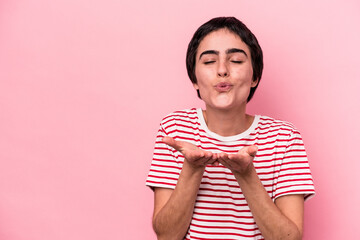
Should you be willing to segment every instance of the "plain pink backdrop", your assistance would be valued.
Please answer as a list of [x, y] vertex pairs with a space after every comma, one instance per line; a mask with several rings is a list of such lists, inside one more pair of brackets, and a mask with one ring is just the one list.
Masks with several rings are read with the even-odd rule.
[[25, 0], [11, 1], [1, 0], [0, 5], [0, 239], [4, 240], [155, 239], [151, 226], [151, 218], [153, 203], [152, 193], [144, 184], [151, 160], [153, 144], [160, 119], [173, 110], [202, 106], [186, 75], [185, 58], [187, 44], [196, 28], [212, 17], [233, 15], [244, 21], [257, 37], [264, 51], [265, 69], [260, 85], [248, 109], [249, 113], [267, 115], [293, 122], [302, 133], [306, 146], [316, 187], [317, 195], [305, 204], [305, 239], [354, 239], [357, 235], [360, 196], [359, 191], [359, 159], [357, 155], [360, 139], [359, 109], [360, 71], [360, 5], [358, 0], [339, 1], [165, 1], [145, 1]]

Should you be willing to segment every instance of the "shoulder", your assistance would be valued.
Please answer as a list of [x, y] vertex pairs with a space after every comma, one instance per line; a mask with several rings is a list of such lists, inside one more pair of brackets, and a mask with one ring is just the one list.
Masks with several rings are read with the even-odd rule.
[[192, 109], [187, 109], [175, 111], [167, 115], [162, 119], [161, 124], [165, 124], [173, 121], [198, 119], [197, 110], [196, 108], [190, 108]]
[[282, 120], [273, 118], [268, 116], [264, 116], [260, 115], [259, 118], [258, 127], [257, 127], [259, 131], [266, 131], [277, 132], [290, 135], [294, 133], [299, 133], [299, 132], [295, 126], [291, 123], [287, 121]]
[[181, 125], [192, 126], [190, 125], [198, 124], [198, 112], [197, 114], [198, 109], [194, 108], [190, 108], [192, 109], [187, 109], [175, 111], [167, 115], [162, 119], [161, 124], [160, 124], [163, 129], [166, 130], [177, 125]]

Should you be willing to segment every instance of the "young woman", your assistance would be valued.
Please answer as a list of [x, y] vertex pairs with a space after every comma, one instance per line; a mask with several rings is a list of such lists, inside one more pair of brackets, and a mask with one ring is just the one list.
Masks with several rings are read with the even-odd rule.
[[304, 200], [315, 193], [312, 179], [302, 139], [297, 129], [290, 123], [259, 115], [251, 116], [246, 113], [247, 102], [251, 99], [261, 79], [263, 64], [262, 51], [256, 38], [246, 26], [234, 17], [222, 17], [212, 19], [200, 27], [195, 33], [189, 44], [186, 58], [188, 74], [199, 96], [205, 103], [206, 109], [189, 109], [175, 112], [165, 117], [161, 123], [156, 141], [152, 165], [146, 182], [154, 191], [155, 200], [153, 220], [153, 227], [159, 239], [301, 239], [303, 231], [303, 216]]

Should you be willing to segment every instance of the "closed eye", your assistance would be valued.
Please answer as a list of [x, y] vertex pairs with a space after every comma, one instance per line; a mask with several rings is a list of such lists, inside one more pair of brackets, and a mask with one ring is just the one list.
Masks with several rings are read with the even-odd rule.
[[204, 62], [205, 65], [210, 64], [216, 62], [214, 61], [208, 61]]
[[231, 61], [231, 62], [239, 64], [243, 63], [243, 61], [233, 61], [235, 60]]

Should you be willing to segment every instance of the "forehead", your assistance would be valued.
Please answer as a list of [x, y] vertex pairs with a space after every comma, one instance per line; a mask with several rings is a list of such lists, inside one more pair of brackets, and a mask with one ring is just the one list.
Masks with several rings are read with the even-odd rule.
[[219, 53], [224, 52], [228, 49], [233, 48], [238, 48], [244, 50], [250, 57], [250, 52], [249, 48], [242, 40], [238, 35], [234, 33], [227, 29], [220, 29], [210, 33], [203, 38], [199, 45], [197, 53], [197, 58], [201, 53], [202, 52], [208, 50], [215, 50], [221, 52]]

